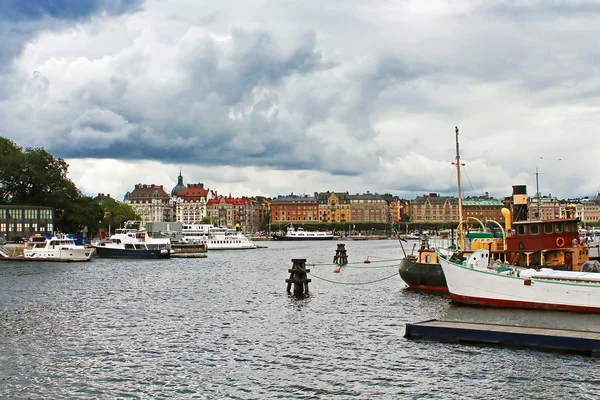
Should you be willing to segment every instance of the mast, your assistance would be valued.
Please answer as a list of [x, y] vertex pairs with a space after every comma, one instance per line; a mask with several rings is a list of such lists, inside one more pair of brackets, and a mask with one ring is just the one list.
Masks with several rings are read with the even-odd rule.
[[462, 199], [461, 188], [461, 179], [460, 170], [461, 162], [460, 164], [459, 146], [459, 142], [458, 138], [459, 134], [459, 130], [457, 126], [455, 127], [456, 147], [456, 158], [454, 164], [457, 170], [457, 182], [458, 186], [457, 189], [458, 197], [459, 219], [458, 232], [460, 249], [464, 251], [464, 238], [462, 225], [463, 219]]
[[539, 189], [539, 174], [537, 166], [536, 169], [536, 174], [535, 172], [536, 178], [536, 186], [537, 206], [538, 208], [537, 213], [537, 219], [540, 220], [541, 220], [541, 195]]

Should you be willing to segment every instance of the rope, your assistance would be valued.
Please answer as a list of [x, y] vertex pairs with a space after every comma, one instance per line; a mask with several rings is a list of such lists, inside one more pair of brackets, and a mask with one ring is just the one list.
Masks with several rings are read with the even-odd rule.
[[326, 278], [320, 277], [309, 272], [302, 268], [297, 267], [299, 271], [305, 272], [307, 274], [315, 278], [328, 282], [336, 284], [345, 285], [365, 285], [375, 283], [389, 279], [399, 275], [397, 272], [392, 275], [386, 277], [371, 281], [365, 282], [342, 282], [331, 280]]
[[365, 285], [374, 283], [386, 280], [394, 277], [399, 276], [398, 273], [379, 279], [371, 281], [365, 282], [342, 282], [331, 280], [321, 277], [309, 273], [312, 277], [328, 282], [336, 284], [345, 285]]
[[[372, 260], [368, 260], [372, 263], [391, 262], [397, 261], [401, 261], [403, 259], [399, 258], [401, 259], [392, 259]], [[311, 263], [310, 266], [330, 266], [334, 263]], [[356, 262], [345, 264], [348, 265], [360, 265], [364, 264], [364, 261], [360, 262]], [[370, 256], [366, 259], [368, 259], [373, 256]]]

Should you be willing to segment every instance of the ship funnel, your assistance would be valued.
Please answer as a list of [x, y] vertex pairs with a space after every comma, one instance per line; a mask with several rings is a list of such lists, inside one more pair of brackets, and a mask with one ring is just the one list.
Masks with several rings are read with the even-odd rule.
[[502, 208], [501, 211], [505, 221], [505, 229], [507, 230], [511, 229], [512, 225], [512, 216], [510, 210], [507, 208]]
[[516, 185], [512, 186], [513, 190], [513, 205], [514, 221], [522, 221], [528, 219], [528, 207], [527, 190], [525, 185]]

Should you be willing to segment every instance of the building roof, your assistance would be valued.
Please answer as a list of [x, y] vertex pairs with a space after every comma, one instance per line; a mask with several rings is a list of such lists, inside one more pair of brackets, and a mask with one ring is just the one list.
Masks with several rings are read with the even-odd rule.
[[462, 203], [463, 207], [466, 206], [495, 206], [502, 207], [503, 203], [498, 200], [492, 199], [471, 199], [467, 200], [463, 200]]
[[134, 190], [131, 192], [126, 193], [125, 198], [127, 200], [135, 200], [157, 198], [170, 199], [169, 195], [164, 189], [162, 185], [148, 184], [136, 184]]
[[435, 195], [437, 196], [419, 196], [415, 198], [415, 199], [411, 201], [411, 204], [417, 205], [424, 204], [428, 201], [432, 204], [443, 204], [447, 201], [452, 204], [458, 204], [458, 198], [449, 196], [439, 196]]
[[298, 202], [305, 202], [303, 203], [310, 202], [314, 203], [318, 200], [314, 197], [305, 195], [306, 196], [301, 196], [290, 194], [292, 195], [284, 196], [279, 196], [271, 201], [271, 204], [283, 203]]
[[195, 184], [188, 184], [184, 190], [179, 191], [177, 196], [181, 198], [185, 201], [189, 201], [198, 200], [202, 198], [206, 199], [209, 193], [209, 189], [205, 188], [203, 183], [197, 183]]
[[239, 198], [225, 197], [222, 197], [214, 199], [209, 199], [207, 202], [207, 206], [218, 205], [224, 203], [228, 205], [252, 205], [252, 203], [250, 199], [245, 197]]

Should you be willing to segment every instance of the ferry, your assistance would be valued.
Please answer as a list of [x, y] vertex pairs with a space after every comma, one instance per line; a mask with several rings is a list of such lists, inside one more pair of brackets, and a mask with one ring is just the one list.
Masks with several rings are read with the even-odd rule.
[[283, 240], [287, 241], [302, 240], [333, 240], [334, 236], [332, 232], [306, 231], [301, 227], [294, 229], [293, 225], [290, 224], [285, 234], [274, 234], [273, 237], [274, 240]]
[[259, 247], [241, 232], [234, 229], [217, 227], [209, 224], [184, 224], [182, 228], [182, 235], [181, 242], [192, 244], [205, 244], [208, 250], [236, 250], [255, 249]]

